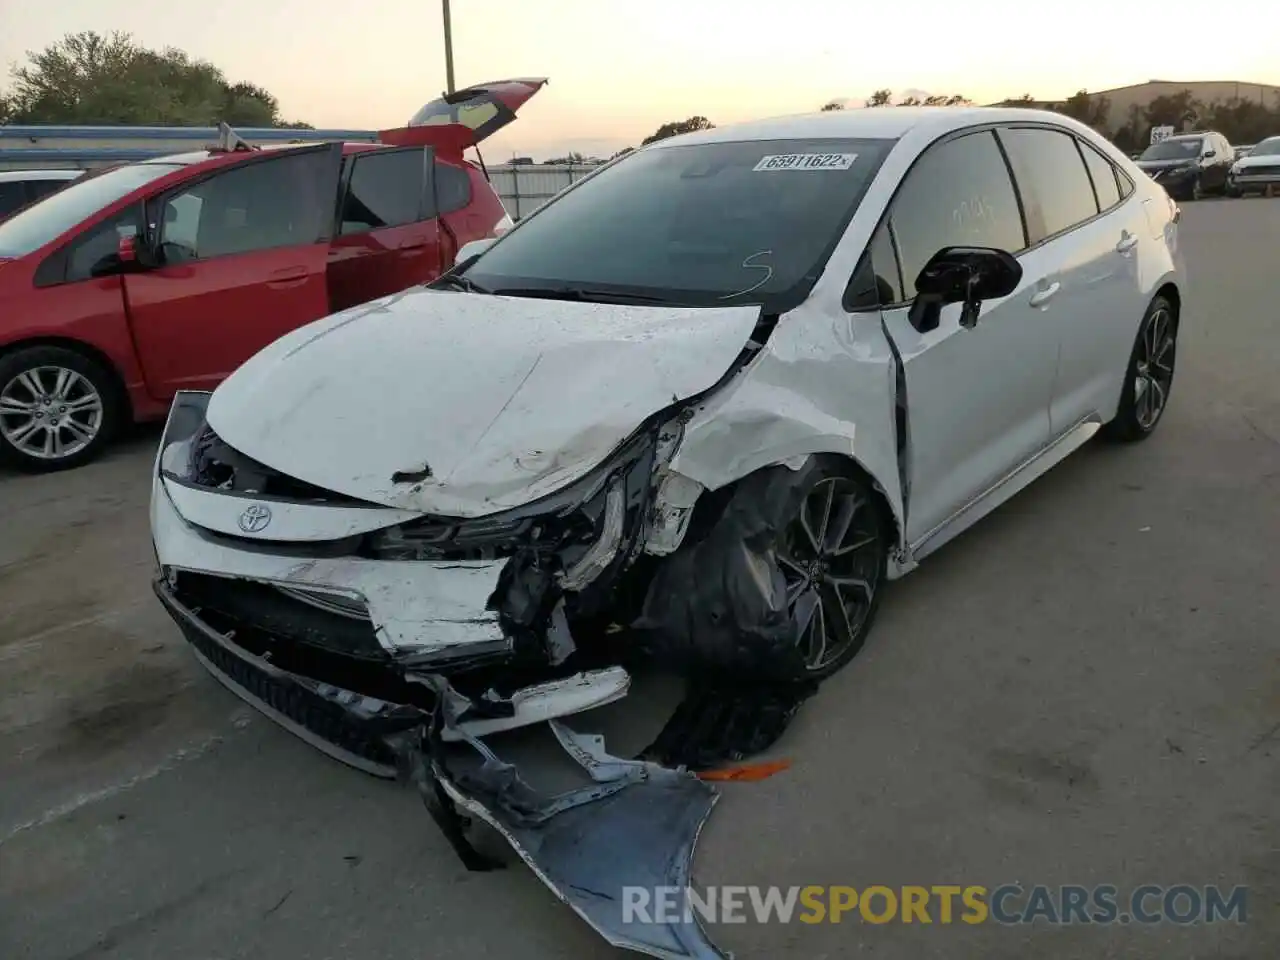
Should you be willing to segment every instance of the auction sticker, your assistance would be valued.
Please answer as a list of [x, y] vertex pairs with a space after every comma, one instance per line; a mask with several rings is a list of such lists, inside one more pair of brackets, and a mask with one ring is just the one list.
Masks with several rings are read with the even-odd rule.
[[856, 160], [857, 154], [847, 153], [808, 153], [802, 154], [770, 155], [762, 157], [753, 169], [753, 172], [783, 170], [848, 170]]

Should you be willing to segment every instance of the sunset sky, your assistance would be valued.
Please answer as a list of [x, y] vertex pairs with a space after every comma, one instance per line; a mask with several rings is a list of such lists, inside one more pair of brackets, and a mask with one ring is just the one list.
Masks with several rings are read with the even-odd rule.
[[[1275, 29], [1243, 29], [1232, 18], [1211, 16], [1189, 0], [1085, 0], [1053, 5], [1005, 0], [903, 0], [875, 3], [793, 0], [783, 4], [717, 0], [452, 0], [457, 84], [524, 76], [548, 76], [551, 84], [523, 110], [519, 121], [485, 145], [495, 159], [521, 153], [541, 157], [573, 150], [602, 155], [638, 141], [665, 121], [702, 113], [716, 123], [812, 110], [831, 99], [861, 100], [876, 88], [962, 94], [982, 103], [1027, 92], [1041, 98], [1064, 97], [1082, 87], [1097, 90], [1155, 78], [1178, 80], [1220, 79], [1280, 83]], [[6, 69], [68, 32], [124, 30], [149, 47], [176, 46], [220, 66], [231, 81], [248, 80], [277, 95], [284, 114], [323, 127], [373, 128], [399, 125], [444, 88], [445, 76], [439, 0], [219, 0], [197, 4], [155, 0], [0, 0], [0, 64]]]

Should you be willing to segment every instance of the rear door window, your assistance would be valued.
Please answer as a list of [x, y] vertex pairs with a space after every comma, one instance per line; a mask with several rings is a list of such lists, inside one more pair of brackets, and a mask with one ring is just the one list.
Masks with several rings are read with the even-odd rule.
[[1112, 164], [1091, 146], [1081, 143], [1080, 147], [1097, 196], [1099, 210], [1105, 211], [1119, 203], [1121, 198], [1116, 171]]
[[[1027, 246], [1020, 206], [1005, 160], [991, 131], [965, 135], [930, 147], [911, 169], [891, 208], [890, 221], [900, 260], [904, 299], [915, 297], [915, 281], [926, 262], [944, 246], [985, 246], [1016, 253]], [[885, 255], [877, 253], [877, 272], [881, 269], [879, 260]]]
[[406, 225], [435, 215], [424, 201], [427, 154], [422, 148], [403, 150], [371, 151], [358, 154], [352, 158], [352, 169], [341, 207], [339, 233], [354, 234], [382, 228]]
[[1014, 128], [1002, 130], [999, 135], [1008, 153], [1027, 211], [1031, 242], [1035, 243], [1065, 231], [1099, 213], [1092, 185], [1075, 138], [1066, 132], [1040, 128]]
[[471, 187], [470, 178], [466, 170], [453, 165], [437, 161], [435, 165], [435, 195], [440, 215], [449, 214], [465, 208], [471, 201]]

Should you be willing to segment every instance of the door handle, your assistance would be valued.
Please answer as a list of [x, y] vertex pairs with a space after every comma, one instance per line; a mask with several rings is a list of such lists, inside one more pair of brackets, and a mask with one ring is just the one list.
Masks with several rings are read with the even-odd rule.
[[1032, 307], [1038, 307], [1043, 305], [1049, 301], [1059, 292], [1061, 285], [1059, 282], [1055, 281], [1045, 288], [1037, 292], [1031, 297], [1029, 302]]
[[280, 269], [270, 274], [267, 281], [269, 285], [285, 285], [307, 280], [311, 275], [307, 268], [302, 266], [297, 266]]
[[427, 246], [428, 241], [424, 240], [410, 240], [401, 244], [398, 249], [402, 251], [410, 252], [419, 250]]
[[1138, 243], [1138, 236], [1125, 231], [1115, 248], [1118, 252], [1125, 253], [1132, 249]]

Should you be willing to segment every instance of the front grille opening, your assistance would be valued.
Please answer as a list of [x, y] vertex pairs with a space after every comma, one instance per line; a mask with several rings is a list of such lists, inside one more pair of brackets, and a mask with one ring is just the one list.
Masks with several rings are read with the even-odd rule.
[[351, 600], [343, 600], [350, 605], [344, 614], [325, 609], [264, 583], [180, 571], [176, 576], [175, 593], [187, 607], [195, 606], [224, 615], [238, 627], [252, 628], [291, 642], [349, 657], [375, 662], [386, 662], [390, 657], [376, 639], [373, 625], [365, 610], [362, 615], [354, 613], [360, 608]]
[[235, 449], [219, 437], [206, 423], [192, 444], [191, 461], [191, 478], [200, 487], [305, 502], [370, 506], [367, 502], [317, 486], [282, 473], [251, 458]]

